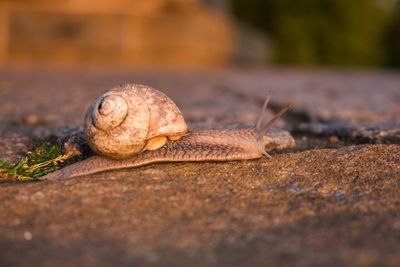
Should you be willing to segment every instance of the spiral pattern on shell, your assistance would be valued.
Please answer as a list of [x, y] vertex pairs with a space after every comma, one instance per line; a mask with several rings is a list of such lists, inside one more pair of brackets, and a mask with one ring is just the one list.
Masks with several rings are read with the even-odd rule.
[[89, 145], [95, 153], [111, 158], [117, 159], [126, 158], [142, 151], [146, 145], [148, 140], [158, 136], [171, 136], [182, 135], [187, 131], [187, 127], [182, 115], [173, 101], [164, 94], [151, 87], [135, 84], [126, 84], [108, 91], [93, 101], [87, 111], [84, 122], [84, 132]]
[[120, 125], [125, 119], [128, 114], [128, 103], [124, 98], [117, 95], [107, 95], [99, 100], [97, 108], [94, 108], [91, 117], [94, 126], [98, 129], [105, 131], [110, 130]]

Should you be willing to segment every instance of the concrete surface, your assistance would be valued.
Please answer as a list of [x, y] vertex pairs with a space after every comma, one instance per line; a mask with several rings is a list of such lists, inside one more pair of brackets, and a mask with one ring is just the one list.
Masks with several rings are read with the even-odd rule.
[[[203, 72], [75, 71], [33, 70], [0, 70], [0, 158], [14, 160], [39, 142], [56, 139], [78, 128], [86, 108], [93, 97], [113, 85], [128, 82], [144, 83], [160, 89], [173, 98], [181, 108], [191, 128], [251, 126], [265, 95], [266, 88], [273, 89], [272, 109], [276, 110], [290, 101], [295, 106], [279, 125], [293, 131], [298, 147], [289, 151], [277, 151], [271, 159], [218, 163], [179, 163], [157, 164], [136, 169], [111, 172], [58, 182], [12, 182], [0, 179], [0, 266], [283, 266], [400, 266], [400, 177], [399, 113], [400, 75], [396, 73], [341, 71], [267, 70]], [[389, 138], [367, 138], [354, 133], [368, 128], [375, 137], [384, 135]]]

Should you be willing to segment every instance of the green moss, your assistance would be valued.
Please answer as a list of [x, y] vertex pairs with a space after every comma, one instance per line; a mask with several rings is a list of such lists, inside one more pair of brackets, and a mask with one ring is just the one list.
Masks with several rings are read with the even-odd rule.
[[28, 152], [22, 159], [15, 163], [11, 163], [4, 161], [0, 161], [0, 176], [6, 179], [24, 181], [34, 181], [39, 177], [56, 170], [59, 168], [60, 164], [64, 162], [73, 156], [68, 154], [63, 155], [60, 148], [56, 145], [47, 143], [46, 142], [32, 151]]

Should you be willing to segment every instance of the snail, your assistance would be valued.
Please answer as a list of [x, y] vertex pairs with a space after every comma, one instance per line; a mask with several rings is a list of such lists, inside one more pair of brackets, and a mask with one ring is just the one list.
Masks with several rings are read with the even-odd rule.
[[285, 149], [295, 145], [293, 137], [286, 131], [271, 128], [275, 122], [289, 109], [290, 105], [284, 108], [263, 126], [262, 123], [271, 94], [269, 93], [258, 116], [255, 126], [251, 128], [227, 130], [205, 130], [189, 131], [181, 113], [173, 101], [164, 94], [157, 90], [148, 86], [136, 84], [126, 84], [109, 90], [94, 100], [87, 110], [84, 121], [84, 140], [96, 155], [70, 165], [41, 177], [41, 180], [59, 179], [83, 176], [95, 173], [118, 169], [132, 168], [158, 162], [209, 161], [243, 160], [260, 158], [264, 155], [270, 157], [267, 151], [275, 149]]

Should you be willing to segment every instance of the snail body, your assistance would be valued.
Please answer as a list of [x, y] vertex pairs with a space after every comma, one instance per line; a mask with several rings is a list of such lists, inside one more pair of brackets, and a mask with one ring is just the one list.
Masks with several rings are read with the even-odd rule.
[[201, 161], [221, 161], [255, 159], [264, 155], [269, 156], [267, 151], [292, 147], [295, 143], [293, 137], [285, 130], [271, 129], [272, 125], [288, 110], [289, 106], [277, 113], [269, 122], [262, 126], [262, 120], [271, 94], [269, 94], [258, 117], [257, 124], [253, 128], [228, 130], [202, 130], [189, 132], [182, 115], [174, 103], [166, 96], [155, 89], [141, 85], [125, 85], [118, 88], [112, 89], [96, 99], [90, 106], [85, 117], [84, 124], [85, 138], [92, 151], [98, 154], [41, 177], [41, 180], [59, 179], [82, 176], [95, 173], [118, 169], [132, 168], [158, 162]]

